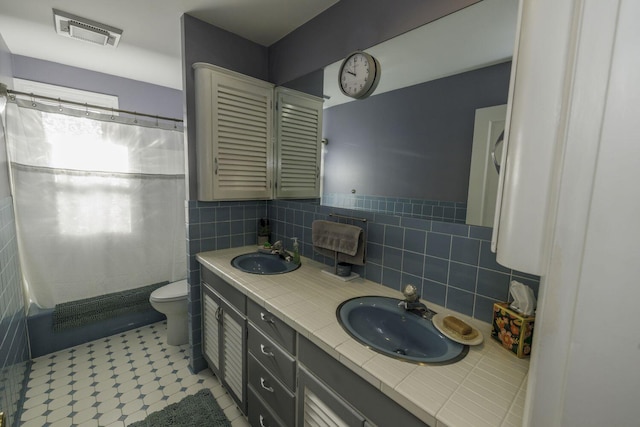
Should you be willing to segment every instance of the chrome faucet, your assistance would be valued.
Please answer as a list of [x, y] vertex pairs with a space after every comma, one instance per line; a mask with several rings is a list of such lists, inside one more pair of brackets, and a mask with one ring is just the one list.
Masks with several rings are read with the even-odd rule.
[[405, 299], [399, 302], [398, 306], [402, 306], [405, 310], [421, 316], [422, 317], [430, 321], [436, 313], [428, 308], [424, 303], [420, 302], [420, 297], [415, 286], [410, 284], [405, 286], [403, 293]]
[[282, 241], [279, 240], [272, 244], [271, 248], [271, 252], [272, 254], [276, 254], [278, 255], [286, 261], [289, 262], [292, 260], [292, 257], [284, 248]]

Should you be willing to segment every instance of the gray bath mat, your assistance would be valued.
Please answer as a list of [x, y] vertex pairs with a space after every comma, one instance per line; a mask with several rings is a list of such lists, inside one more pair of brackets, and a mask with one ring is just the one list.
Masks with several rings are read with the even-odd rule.
[[156, 289], [170, 282], [163, 282], [138, 288], [60, 304], [55, 305], [53, 316], [53, 330], [57, 332], [85, 325], [105, 319], [116, 317], [122, 314], [152, 310], [149, 300], [150, 294]]
[[150, 414], [144, 420], [129, 424], [129, 427], [229, 427], [231, 424], [208, 389], [203, 389], [192, 395], [186, 397], [180, 401], [172, 404], [161, 410]]

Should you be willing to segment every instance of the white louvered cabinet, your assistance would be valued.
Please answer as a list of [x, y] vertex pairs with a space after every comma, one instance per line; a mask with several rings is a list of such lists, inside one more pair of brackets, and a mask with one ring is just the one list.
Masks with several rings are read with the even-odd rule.
[[233, 200], [262, 200], [275, 198], [316, 198], [320, 196], [320, 177], [322, 114], [322, 99], [305, 93], [281, 87], [275, 88], [273, 84], [206, 63], [195, 63], [196, 144], [198, 188], [198, 200], [206, 201]]
[[277, 161], [275, 187], [276, 198], [316, 198], [320, 196], [320, 171], [323, 99], [300, 92], [280, 87], [275, 89], [276, 107], [276, 157]]
[[211, 369], [228, 391], [242, 412], [246, 412], [246, 402], [247, 388], [246, 384], [247, 370], [246, 355], [247, 351], [246, 346], [247, 325], [246, 318], [246, 298], [220, 278], [208, 270], [202, 269], [202, 311], [203, 319], [202, 344], [204, 356]]
[[198, 200], [206, 201], [221, 200], [251, 200], [272, 198], [273, 190], [273, 138], [273, 84], [205, 63], [195, 63], [193, 67], [195, 71], [196, 137], [196, 145], [198, 177]]

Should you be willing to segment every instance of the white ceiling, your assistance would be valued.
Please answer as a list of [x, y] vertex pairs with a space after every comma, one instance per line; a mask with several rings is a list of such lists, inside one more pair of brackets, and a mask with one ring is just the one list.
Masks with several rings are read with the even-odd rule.
[[[147, 82], [182, 90], [180, 16], [186, 13], [262, 45], [269, 46], [334, 4], [339, 0], [54, 0], [0, 0], [0, 33], [12, 53]], [[504, 61], [511, 58], [515, 35], [518, 0], [484, 0], [467, 8], [366, 50], [378, 58], [382, 65], [382, 76], [376, 94]], [[124, 30], [118, 48], [104, 47], [60, 36], [54, 30], [53, 7], [59, 10]], [[325, 68], [325, 94], [331, 97], [325, 103], [325, 107], [349, 101], [338, 89], [337, 77], [340, 61]]]
[[[241, 36], [264, 46], [269, 46], [334, 4], [339, 0], [110, 0], [106, 1], [92, 0], [1, 0], [0, 5], [0, 32], [11, 53], [152, 83], [178, 89], [182, 89], [180, 16], [185, 13]], [[103, 47], [57, 35], [54, 28], [52, 8], [115, 27], [124, 30], [118, 48]]]

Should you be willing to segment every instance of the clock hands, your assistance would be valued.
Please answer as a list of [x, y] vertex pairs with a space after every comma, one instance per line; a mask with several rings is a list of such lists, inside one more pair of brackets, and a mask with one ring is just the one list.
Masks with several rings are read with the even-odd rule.
[[358, 99], [366, 98], [374, 91], [380, 77], [378, 62], [371, 56], [363, 52], [357, 51], [345, 59], [340, 70], [339, 80], [340, 90], [346, 95]]

